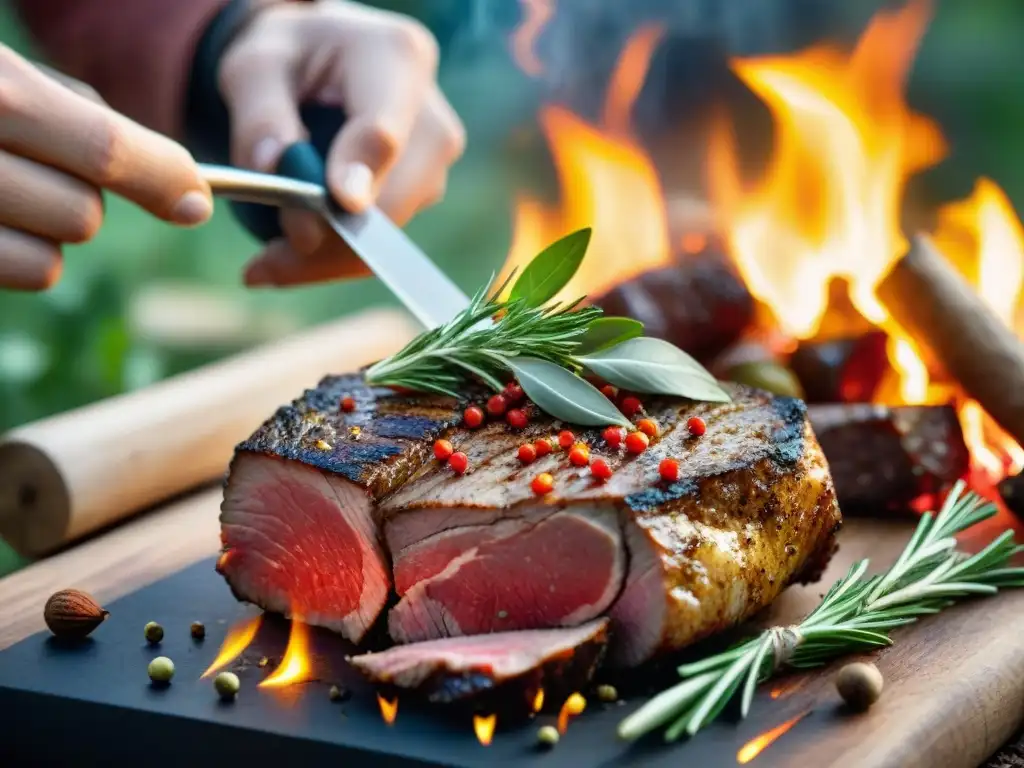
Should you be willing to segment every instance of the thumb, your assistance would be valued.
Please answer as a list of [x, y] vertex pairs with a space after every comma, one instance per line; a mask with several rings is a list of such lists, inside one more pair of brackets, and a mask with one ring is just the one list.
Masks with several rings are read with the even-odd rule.
[[232, 162], [238, 166], [266, 172], [272, 171], [285, 147], [307, 138], [307, 132], [299, 115], [295, 88], [290, 75], [290, 69], [282, 62], [264, 60], [258, 63], [250, 60], [240, 67], [221, 68], [221, 91], [230, 116]]

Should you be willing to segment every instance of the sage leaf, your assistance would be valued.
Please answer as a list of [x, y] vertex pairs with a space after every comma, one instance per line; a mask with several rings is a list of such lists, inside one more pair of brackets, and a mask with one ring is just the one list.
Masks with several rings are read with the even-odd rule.
[[524, 300], [529, 307], [539, 307], [555, 296], [573, 277], [582, 261], [588, 247], [592, 230], [585, 228], [572, 233], [549, 245], [529, 263], [513, 286], [508, 301]]
[[579, 361], [589, 370], [609, 383], [624, 389], [640, 393], [670, 395], [711, 402], [726, 402], [732, 399], [711, 374], [689, 355], [668, 342], [656, 338], [641, 337], [629, 339], [612, 347], [580, 357]]
[[578, 355], [589, 354], [612, 346], [632, 338], [642, 336], [644, 327], [641, 322], [629, 318], [617, 317], [600, 317], [591, 323], [580, 341], [580, 345], [577, 350]]
[[590, 383], [562, 366], [541, 359], [529, 357], [514, 357], [507, 362], [515, 374], [520, 385], [526, 394], [541, 410], [554, 417], [569, 423], [587, 426], [604, 426], [615, 424], [629, 428], [631, 424], [612, 402]]

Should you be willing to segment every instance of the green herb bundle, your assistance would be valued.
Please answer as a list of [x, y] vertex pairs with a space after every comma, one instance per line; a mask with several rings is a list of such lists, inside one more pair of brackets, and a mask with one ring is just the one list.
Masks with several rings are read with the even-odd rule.
[[[367, 372], [368, 383], [453, 395], [470, 379], [476, 379], [498, 391], [513, 374], [527, 395], [547, 414], [570, 423], [592, 426], [629, 423], [610, 400], [580, 375], [588, 372], [618, 387], [638, 393], [672, 395], [699, 400], [727, 402], [730, 398], [713, 376], [689, 355], [665, 341], [644, 337], [642, 324], [629, 318], [605, 317], [598, 307], [582, 307], [585, 296], [566, 304], [551, 301], [575, 274], [585, 255], [591, 232], [586, 228], [557, 241], [532, 260], [513, 284], [514, 274], [494, 291], [480, 289], [467, 308], [445, 325], [423, 333], [395, 355], [372, 366]], [[511, 285], [507, 298], [501, 298]]]
[[892, 644], [889, 631], [940, 611], [965, 597], [994, 594], [1002, 587], [1024, 587], [1024, 568], [1008, 567], [1009, 560], [1024, 548], [1015, 544], [1011, 531], [1006, 531], [974, 556], [957, 551], [955, 535], [994, 514], [996, 508], [972, 493], [965, 493], [962, 481], [951, 491], [937, 516], [926, 512], [896, 563], [886, 572], [867, 578], [868, 560], [862, 560], [832, 586], [817, 608], [796, 626], [771, 628], [725, 652], [677, 668], [684, 681], [662, 692], [620, 723], [619, 736], [630, 741], [665, 726], [664, 739], [672, 742], [684, 734], [690, 736], [715, 719], [736, 695], [740, 696], [740, 716], [746, 717], [757, 686], [784, 667], [801, 669], [819, 666], [845, 655]]

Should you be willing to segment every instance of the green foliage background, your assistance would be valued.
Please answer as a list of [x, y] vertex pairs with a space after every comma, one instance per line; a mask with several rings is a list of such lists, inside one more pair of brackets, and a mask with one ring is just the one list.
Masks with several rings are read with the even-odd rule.
[[[110, 199], [108, 218], [99, 236], [90, 244], [67, 249], [65, 275], [56, 289], [41, 295], [0, 294], [0, 431], [155, 381], [237, 351], [260, 340], [257, 336], [189, 345], [141, 335], [133, 319], [133, 302], [146, 290], [163, 285], [192, 286], [251, 317], [282, 317], [281, 329], [299, 327], [393, 300], [372, 280], [283, 291], [248, 291], [240, 285], [241, 266], [258, 247], [221, 206], [212, 223], [193, 231], [177, 230], [152, 219], [119, 200]], [[944, 0], [939, 8], [917, 61], [911, 86], [911, 101], [937, 117], [954, 143], [954, 154], [930, 179], [938, 193], [953, 197], [966, 194], [975, 175], [989, 174], [1008, 191], [1020, 211], [1024, 209], [1024, 58], [1020, 54], [1020, 32], [1024, 27], [1024, 4], [1016, 0]], [[442, 69], [442, 84], [467, 125], [470, 141], [466, 156], [453, 170], [445, 203], [419, 216], [407, 231], [469, 292], [492, 273], [508, 248], [513, 181], [529, 165], [509, 140], [516, 128], [531, 124], [538, 96], [535, 84], [516, 74], [500, 45], [476, 51], [473, 66]], [[0, 5], [0, 42], [32, 55], [31, 47], [7, 9]], [[423, 4], [395, 0], [381, 4], [419, 14], [427, 23], [442, 17], [454, 2]], [[21, 563], [0, 541], [0, 575]]]

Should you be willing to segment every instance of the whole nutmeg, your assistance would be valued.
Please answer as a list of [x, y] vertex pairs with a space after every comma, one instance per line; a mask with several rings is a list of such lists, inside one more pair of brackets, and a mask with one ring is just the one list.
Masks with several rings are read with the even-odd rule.
[[198, 641], [205, 639], [205, 627], [203, 623], [198, 621], [192, 623], [190, 629], [190, 634], [193, 639]]
[[875, 665], [868, 663], [859, 662], [848, 664], [841, 668], [836, 677], [835, 684], [840, 695], [848, 706], [855, 711], [862, 711], [867, 709], [880, 697], [883, 687], [883, 676]]
[[87, 593], [72, 588], [55, 592], [47, 601], [44, 608], [44, 620], [47, 626], [56, 637], [68, 639], [81, 639], [87, 636], [109, 616], [109, 612], [105, 610]]

